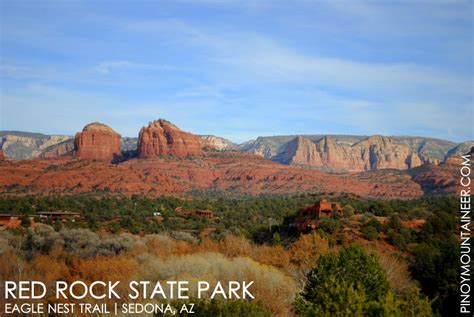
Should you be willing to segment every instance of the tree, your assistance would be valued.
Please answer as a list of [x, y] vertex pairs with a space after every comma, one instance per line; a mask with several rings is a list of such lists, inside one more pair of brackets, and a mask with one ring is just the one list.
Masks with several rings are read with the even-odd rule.
[[349, 218], [354, 215], [355, 211], [354, 207], [352, 205], [348, 204], [343, 207], [344, 211], [344, 216], [347, 218]]
[[355, 244], [341, 250], [337, 253], [331, 253], [321, 256], [316, 262], [316, 266], [307, 274], [307, 281], [302, 292], [297, 297], [295, 304], [296, 311], [303, 316], [427, 316], [431, 316], [431, 311], [428, 301], [419, 295], [418, 291], [409, 293], [406, 298], [396, 296], [390, 288], [386, 274], [379, 263], [375, 255], [365, 253], [361, 247]]
[[433, 305], [433, 309], [444, 315], [456, 309], [458, 300], [458, 286], [459, 266], [457, 253], [459, 249], [459, 244], [453, 236], [437, 241], [433, 241], [430, 243], [421, 243], [416, 246], [411, 253], [411, 257], [410, 270], [414, 277], [420, 282], [423, 293], [434, 299]]
[[318, 228], [329, 234], [336, 232], [334, 231], [341, 227], [341, 225], [340, 221], [331, 217], [322, 217], [318, 222]]
[[372, 226], [365, 226], [364, 228], [363, 226], [362, 233], [363, 233], [365, 238], [371, 241], [374, 240], [378, 239], [378, 232], [376, 228]]
[[[328, 285], [335, 285], [336, 289], [343, 286], [352, 288], [356, 291], [364, 292], [364, 296], [369, 300], [375, 300], [386, 294], [389, 288], [389, 284], [384, 271], [379, 264], [375, 255], [367, 255], [359, 245], [352, 245], [344, 248], [338, 253], [331, 253], [322, 256], [317, 260], [316, 265], [307, 275], [307, 282], [302, 293], [302, 297], [305, 301], [319, 305], [325, 301], [327, 294], [334, 290], [328, 289]], [[351, 295], [358, 297], [362, 297], [361, 293], [354, 294], [354, 292], [347, 291], [340, 296]], [[351, 298], [346, 298], [341, 301], [346, 302]]]
[[359, 285], [355, 286], [343, 280], [338, 279], [335, 275], [330, 275], [323, 283], [320, 290], [317, 295], [317, 301], [307, 301], [304, 294], [302, 297], [298, 296], [295, 303], [296, 310], [303, 316], [363, 316], [366, 309], [366, 303], [367, 299], [365, 291]]
[[21, 226], [25, 228], [29, 228], [31, 226], [31, 222], [30, 217], [25, 215], [20, 218], [21, 222]]

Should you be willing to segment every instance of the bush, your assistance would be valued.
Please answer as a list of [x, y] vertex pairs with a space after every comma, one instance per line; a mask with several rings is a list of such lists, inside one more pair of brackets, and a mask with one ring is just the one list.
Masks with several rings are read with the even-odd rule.
[[387, 231], [387, 235], [391, 243], [400, 250], [403, 251], [406, 249], [407, 245], [407, 241], [404, 236], [404, 235], [401, 234], [392, 229], [390, 229]]
[[379, 234], [376, 228], [372, 226], [365, 226], [362, 230], [362, 232], [365, 238], [370, 241], [378, 239]]
[[302, 292], [297, 297], [295, 301], [295, 310], [302, 316], [424, 316], [432, 316], [431, 309], [427, 300], [419, 295], [418, 289], [409, 293], [404, 297], [397, 297], [389, 287], [389, 283], [386, 274], [380, 265], [375, 255], [366, 253], [356, 244], [338, 251], [340, 253], [323, 255], [317, 260], [316, 265], [307, 276], [307, 281]]
[[370, 216], [366, 221], [364, 224], [364, 226], [370, 226], [376, 229], [377, 233], [384, 231], [384, 225], [381, 224], [377, 219], [372, 216]]
[[435, 241], [428, 240], [417, 245], [411, 252], [410, 270], [412, 274], [420, 283], [422, 292], [434, 300], [432, 306], [435, 311], [441, 315], [450, 315], [450, 313], [458, 308], [458, 277], [460, 273], [459, 258], [458, 259], [459, 241], [451, 234]]
[[379, 200], [381, 201], [377, 201], [370, 206], [369, 209], [370, 212], [377, 216], [387, 216], [393, 213], [393, 209], [389, 203], [389, 202]]
[[384, 294], [388, 291], [389, 285], [385, 273], [379, 264], [377, 258], [373, 255], [367, 255], [359, 245], [352, 245], [344, 248], [337, 254], [332, 253], [322, 256], [318, 259], [315, 267], [307, 276], [308, 280], [303, 292], [303, 296], [306, 300], [313, 301], [319, 297], [321, 291], [324, 291], [324, 283], [333, 276], [340, 280], [351, 284], [355, 287], [359, 282], [358, 288], [363, 288], [369, 299], [376, 299]]
[[51, 227], [46, 225], [38, 224], [35, 228], [29, 227], [27, 237], [24, 243], [23, 249], [32, 256], [37, 253], [47, 254], [51, 250], [52, 246], [56, 243], [62, 244], [63, 242], [59, 234]]
[[400, 231], [403, 227], [401, 223], [400, 217], [397, 215], [391, 215], [387, 224], [388, 227], [395, 230]]
[[334, 233], [337, 229], [341, 227], [341, 225], [340, 221], [331, 217], [322, 217], [318, 222], [318, 228], [329, 234], [330, 234]]
[[344, 217], [349, 218], [355, 214], [355, 210], [353, 206], [351, 205], [346, 205], [343, 207], [344, 211]]
[[[204, 280], [214, 285], [217, 281], [224, 283], [231, 280], [254, 281], [254, 283], [250, 289], [255, 298], [261, 300], [277, 315], [289, 315], [296, 290], [296, 286], [294, 280], [274, 267], [265, 265], [255, 261], [247, 257], [240, 257], [228, 258], [219, 253], [204, 252], [184, 255], [172, 255], [165, 258], [152, 257], [143, 262], [144, 274], [140, 277], [144, 280]], [[190, 296], [197, 296], [195, 289], [190, 289]], [[149, 263], [146, 267], [144, 263]]]
[[20, 218], [21, 222], [21, 226], [25, 228], [29, 228], [31, 225], [30, 217], [25, 215]]

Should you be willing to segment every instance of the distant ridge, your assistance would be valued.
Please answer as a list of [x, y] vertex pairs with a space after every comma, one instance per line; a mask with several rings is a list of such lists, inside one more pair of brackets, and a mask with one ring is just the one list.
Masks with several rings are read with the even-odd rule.
[[[311, 134], [301, 135], [288, 135], [264, 136], [239, 144], [234, 143], [218, 136], [210, 135], [194, 135], [200, 138], [205, 149], [224, 151], [238, 151], [256, 154], [266, 159], [285, 164], [334, 172], [363, 171], [388, 168], [403, 169], [408, 169], [428, 163], [436, 165], [446, 161], [450, 157], [458, 153], [464, 153], [474, 146], [474, 141], [459, 143], [435, 138], [412, 136], [378, 136], [338, 134]], [[40, 157], [45, 157], [49, 158], [70, 153], [73, 142], [73, 136], [51, 135], [21, 131], [0, 131], [0, 149], [9, 157], [15, 160], [30, 159]], [[122, 151], [127, 153], [123, 156], [128, 158], [137, 156], [138, 137], [122, 137], [121, 142]], [[162, 122], [179, 130], [174, 124], [162, 118]], [[189, 133], [189, 139], [195, 137]]]

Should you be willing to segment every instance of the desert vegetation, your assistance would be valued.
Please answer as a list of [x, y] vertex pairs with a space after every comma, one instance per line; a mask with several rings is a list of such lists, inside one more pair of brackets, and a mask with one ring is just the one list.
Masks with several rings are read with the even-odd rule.
[[[459, 243], [456, 238], [455, 200], [451, 198], [425, 198], [413, 201], [386, 201], [366, 199], [347, 194], [322, 194], [290, 196], [266, 196], [258, 198], [234, 199], [201, 197], [192, 200], [164, 197], [156, 198], [103, 196], [1, 198], [0, 211], [24, 215], [20, 228], [0, 230], [0, 280], [41, 280], [51, 287], [56, 280], [74, 281], [121, 280], [125, 286], [129, 280], [171, 280], [176, 279], [217, 281], [252, 280], [256, 301], [226, 301], [203, 299], [195, 301], [204, 316], [245, 314], [251, 316], [319, 316], [349, 314], [356, 316], [417, 316], [446, 315], [456, 304], [457, 267], [456, 254]], [[291, 225], [300, 209], [323, 197], [329, 197], [340, 202], [348, 212], [337, 217], [321, 220], [316, 230], [301, 234]], [[30, 224], [27, 217], [44, 210], [80, 212], [83, 217], [81, 221], [50, 222]], [[214, 210], [215, 219], [179, 218], [175, 211], [176, 207]], [[217, 229], [204, 237], [199, 233], [209, 226]], [[162, 221], [156, 221], [152, 215], [157, 211], [163, 216]]]

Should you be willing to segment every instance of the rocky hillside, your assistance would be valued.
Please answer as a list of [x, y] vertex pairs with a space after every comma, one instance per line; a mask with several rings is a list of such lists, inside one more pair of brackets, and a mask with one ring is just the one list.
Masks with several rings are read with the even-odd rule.
[[289, 142], [284, 146], [283, 150], [274, 157], [275, 160], [285, 164], [291, 164], [312, 167], [324, 170], [337, 172], [344, 171], [353, 172], [374, 170], [391, 168], [394, 169], [406, 169], [416, 167], [422, 165], [422, 160], [416, 152], [412, 152], [408, 146], [396, 142], [391, 138], [379, 136], [373, 136], [349, 145], [339, 143], [331, 136], [326, 136], [315, 142], [301, 136], [299, 136]]
[[70, 138], [66, 140], [50, 146], [45, 149], [40, 153], [39, 157], [41, 158], [45, 158], [49, 159], [53, 158], [57, 158], [65, 156], [70, 156], [74, 155], [74, 138]]
[[455, 153], [464, 153], [468, 151], [474, 142], [470, 141], [459, 144], [449, 141], [429, 138], [413, 137], [360, 136], [344, 135], [308, 135], [304, 136], [286, 136], [260, 137], [255, 140], [244, 143], [240, 146], [240, 150], [256, 154], [265, 158], [285, 164], [289, 164], [335, 172], [360, 171], [376, 170], [388, 168], [401, 169], [409, 169], [427, 163], [438, 164], [445, 161], [448, 157]]
[[4, 161], [0, 162], [0, 195], [10, 196], [35, 194], [48, 195], [57, 194], [104, 193], [104, 192], [128, 195], [143, 194], [154, 196], [170, 195], [186, 196], [204, 193], [215, 193], [245, 195], [302, 193], [307, 192], [348, 192], [367, 197], [377, 197], [391, 199], [410, 199], [426, 195], [437, 194], [441, 195], [452, 194], [457, 190], [457, 167], [446, 165], [437, 166], [425, 165], [409, 171], [381, 170], [350, 174], [330, 174], [315, 170], [308, 170], [276, 163], [251, 154], [236, 152], [205, 152], [201, 157], [175, 158], [165, 156], [147, 159], [131, 159], [118, 164], [95, 160], [76, 160], [70, 157], [46, 160]]
[[17, 160], [28, 159], [39, 156], [42, 152], [51, 146], [62, 142], [71, 138], [70, 136], [58, 135], [45, 135], [37, 133], [33, 133], [14, 131], [0, 131], [0, 148], [3, 152], [5, 156]]
[[[474, 144], [474, 140], [458, 144], [450, 141], [429, 138], [405, 136], [401, 137], [342, 135], [296, 135], [261, 137], [238, 145], [226, 139], [210, 135], [199, 136], [183, 131], [168, 121], [161, 119], [152, 122], [140, 131], [139, 138], [127, 137], [121, 139], [122, 160], [136, 157], [149, 158], [165, 155], [173, 155], [178, 157], [200, 155], [206, 150], [230, 151], [235, 150], [254, 154], [279, 163], [332, 172], [355, 172], [385, 169], [410, 169], [428, 163], [437, 165], [455, 154], [466, 153]], [[69, 136], [50, 136], [36, 133], [0, 131], [1, 149], [7, 157], [17, 160], [36, 158], [54, 158], [74, 155], [74, 139]]]
[[212, 135], [200, 135], [200, 136], [204, 141], [207, 147], [213, 149], [221, 151], [232, 150], [237, 150], [239, 147], [239, 145], [231, 141], [224, 138]]

